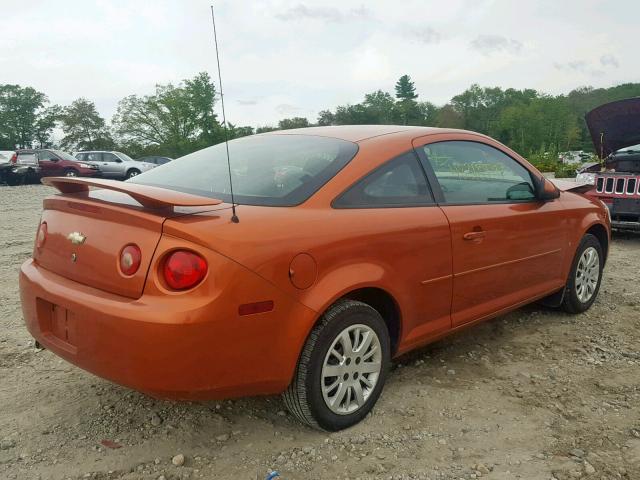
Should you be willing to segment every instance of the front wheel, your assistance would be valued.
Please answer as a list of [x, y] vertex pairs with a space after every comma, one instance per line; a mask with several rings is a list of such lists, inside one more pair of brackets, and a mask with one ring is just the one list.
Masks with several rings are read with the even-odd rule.
[[126, 179], [130, 179], [140, 174], [141, 172], [138, 170], [136, 169], [132, 169], [128, 171], [126, 175]]
[[67, 177], [78, 177], [78, 171], [72, 168], [65, 170], [64, 175]]
[[604, 258], [601, 244], [595, 236], [587, 233], [582, 239], [576, 251], [572, 266], [566, 286], [562, 305], [563, 309], [569, 313], [580, 313], [585, 311], [591, 307], [595, 300], [599, 291], [604, 263]]
[[325, 313], [317, 326], [312, 330], [302, 351], [293, 381], [283, 396], [284, 402], [291, 413], [301, 421], [315, 428], [331, 431], [337, 431], [351, 426], [362, 420], [375, 404], [384, 386], [390, 362], [390, 338], [385, 322], [377, 311], [365, 303], [351, 300], [340, 300]]

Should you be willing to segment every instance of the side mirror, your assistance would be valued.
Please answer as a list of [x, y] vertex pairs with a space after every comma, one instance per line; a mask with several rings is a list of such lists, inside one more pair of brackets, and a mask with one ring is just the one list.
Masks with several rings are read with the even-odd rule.
[[55, 157], [51, 157], [49, 160], [53, 162], [58, 162], [59, 160], [59, 158]]
[[549, 201], [560, 197], [560, 192], [558, 188], [550, 181], [543, 177], [539, 177], [536, 182], [537, 198], [543, 201]]
[[117, 163], [122, 163], [122, 160], [120, 158], [116, 158], [115, 161]]

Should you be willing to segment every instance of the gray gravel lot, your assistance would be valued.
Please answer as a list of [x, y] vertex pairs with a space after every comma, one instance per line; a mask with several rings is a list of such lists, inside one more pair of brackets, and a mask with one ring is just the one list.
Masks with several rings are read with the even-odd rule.
[[30, 256], [43, 198], [53, 190], [38, 186], [0, 187], [0, 479], [263, 479], [272, 467], [280, 472], [283, 479], [532, 479], [640, 479], [640, 236], [615, 235], [600, 297], [592, 309], [583, 315], [571, 316], [533, 305], [470, 329], [400, 359], [372, 416], [350, 430], [333, 434], [311, 431], [288, 416], [279, 398], [257, 398], [205, 403], [175, 403], [156, 400], [102, 380], [62, 361], [47, 351], [38, 351], [22, 323], [17, 281], [18, 266]]

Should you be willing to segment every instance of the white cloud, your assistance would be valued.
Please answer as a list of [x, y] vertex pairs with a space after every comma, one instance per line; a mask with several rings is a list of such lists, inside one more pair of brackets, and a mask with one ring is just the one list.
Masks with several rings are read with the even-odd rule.
[[[492, 86], [541, 89], [550, 93], [561, 93], [582, 85], [607, 86], [626, 81], [640, 81], [640, 67], [636, 59], [635, 42], [640, 3], [630, 0], [610, 1], [604, 9], [601, 0], [514, 2], [510, 0], [451, 0], [447, 2], [406, 0], [401, 3], [381, 0], [242, 0], [215, 2], [228, 118], [231, 123], [245, 125], [275, 125], [283, 115], [305, 116], [314, 121], [318, 110], [361, 101], [365, 93], [381, 88], [391, 92], [398, 77], [407, 72], [415, 80], [420, 99], [442, 104], [473, 83]], [[217, 79], [209, 5], [212, 0], [110, 0], [88, 1], [1, 0], [3, 14], [0, 41], [0, 82], [30, 85], [46, 93], [54, 103], [67, 104], [80, 95], [94, 100], [103, 116], [111, 117], [118, 101], [128, 94], [151, 94], [156, 83], [178, 82], [205, 70]]]

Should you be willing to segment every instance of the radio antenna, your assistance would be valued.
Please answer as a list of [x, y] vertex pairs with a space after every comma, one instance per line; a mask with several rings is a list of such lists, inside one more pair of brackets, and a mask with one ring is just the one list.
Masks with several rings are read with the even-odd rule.
[[211, 5], [211, 12], [212, 20], [217, 63], [219, 82], [223, 121], [226, 153], [228, 168], [228, 172], [230, 185], [230, 189], [232, 208], [232, 217], [231, 219], [233, 223], [239, 223], [239, 219], [236, 213], [236, 207], [234, 197], [230, 159], [228, 141], [228, 129], [225, 112], [223, 88], [222, 83], [218, 44], [215, 20], [214, 9], [213, 5]]

